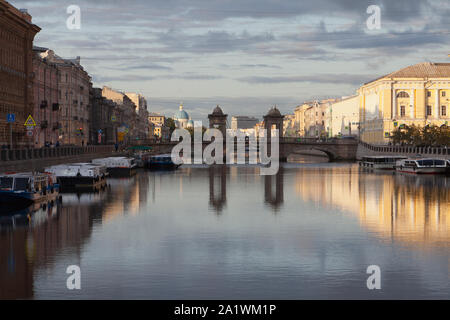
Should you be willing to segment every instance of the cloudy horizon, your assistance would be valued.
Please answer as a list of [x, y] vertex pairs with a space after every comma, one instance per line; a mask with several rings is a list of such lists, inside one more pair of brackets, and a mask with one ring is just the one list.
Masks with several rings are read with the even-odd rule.
[[[33, 17], [33, 22], [42, 28], [35, 40], [35, 45], [50, 48], [63, 57], [81, 56], [81, 63], [93, 78], [94, 86], [109, 86], [127, 92], [139, 92], [147, 97], [150, 112], [160, 112], [171, 117], [182, 101], [193, 119], [204, 119], [218, 103], [228, 115], [247, 115], [261, 117], [275, 103], [283, 113], [292, 113], [295, 106], [307, 100], [352, 95], [361, 84], [409, 65], [426, 61], [449, 62], [449, 24], [450, 2], [443, 0], [381, 0], [377, 1], [325, 0], [308, 1], [284, 0], [248, 0], [244, 1], [212, 0], [208, 1], [194, 0], [157, 0], [145, 1], [133, 0], [65, 1], [47, 0], [41, 1], [9, 0], [16, 8], [26, 8]], [[77, 4], [81, 9], [81, 30], [69, 30], [66, 26], [67, 6]], [[366, 21], [370, 15], [366, 12], [368, 5], [379, 5], [381, 9], [381, 30], [367, 30]]]

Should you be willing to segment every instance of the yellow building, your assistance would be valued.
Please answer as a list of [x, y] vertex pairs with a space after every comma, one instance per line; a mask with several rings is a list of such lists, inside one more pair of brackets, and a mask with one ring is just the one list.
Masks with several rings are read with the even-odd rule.
[[365, 84], [358, 90], [360, 111], [361, 141], [373, 144], [386, 144], [390, 141], [389, 137], [394, 129], [402, 125], [410, 125], [414, 124], [422, 127], [426, 125], [447, 125], [450, 119], [450, 63], [436, 63], [424, 62], [404, 68]]
[[148, 118], [149, 122], [150, 122], [156, 125], [165, 125], [165, 116], [158, 113], [150, 113]]
[[288, 137], [297, 136], [298, 134], [298, 126], [295, 120], [295, 115], [293, 114], [288, 114], [290, 115], [285, 115], [283, 121], [283, 136]]
[[306, 134], [305, 127], [306, 129], [305, 114], [306, 110], [307, 110], [313, 107], [311, 107], [311, 103], [304, 103], [304, 104], [297, 107], [296, 107], [294, 111], [295, 121], [298, 127], [297, 128], [299, 137], [300, 136], [305, 136]]

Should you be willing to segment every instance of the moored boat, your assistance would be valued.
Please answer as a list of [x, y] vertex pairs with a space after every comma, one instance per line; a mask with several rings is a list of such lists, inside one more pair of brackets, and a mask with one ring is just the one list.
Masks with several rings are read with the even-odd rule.
[[375, 169], [384, 170], [394, 170], [396, 165], [396, 162], [400, 160], [406, 159], [406, 157], [400, 156], [367, 156], [362, 158], [362, 159], [359, 163], [360, 167]]
[[405, 159], [397, 161], [396, 168], [397, 171], [402, 172], [420, 174], [444, 174], [447, 170], [448, 164], [446, 160], [440, 159], [434, 159], [428, 158], [430, 159]]
[[125, 177], [135, 175], [137, 166], [136, 165], [135, 159], [131, 158], [123, 157], [111, 157], [107, 158], [96, 159], [92, 160], [92, 163], [98, 165], [102, 165], [106, 167], [109, 174], [114, 177]]
[[172, 160], [171, 154], [161, 154], [163, 155], [159, 155], [151, 156], [147, 162], [147, 166], [146, 167], [150, 170], [175, 170], [181, 165], [179, 164], [175, 164]]
[[72, 164], [57, 165], [45, 168], [45, 172], [51, 173], [57, 177], [57, 180], [63, 189], [97, 188], [102, 187], [106, 185], [106, 178], [108, 174], [105, 166], [88, 163], [74, 163]]
[[52, 175], [41, 173], [30, 173], [9, 173], [0, 175], [0, 203], [17, 203], [30, 204], [42, 201], [52, 201], [57, 199], [59, 192], [59, 187], [54, 176]]

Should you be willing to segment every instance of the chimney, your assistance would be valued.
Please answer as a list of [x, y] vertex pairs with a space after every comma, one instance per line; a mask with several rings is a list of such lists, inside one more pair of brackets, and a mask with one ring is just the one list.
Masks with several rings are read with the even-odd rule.
[[27, 9], [19, 9], [19, 10], [22, 14], [23, 18], [29, 22], [30, 23], [32, 22], [32, 18], [30, 14], [29, 14]]

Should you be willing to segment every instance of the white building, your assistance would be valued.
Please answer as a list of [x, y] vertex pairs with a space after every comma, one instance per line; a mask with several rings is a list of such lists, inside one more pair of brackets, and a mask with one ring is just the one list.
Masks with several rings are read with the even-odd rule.
[[359, 98], [356, 94], [355, 96], [343, 97], [340, 101], [332, 103], [327, 112], [326, 123], [327, 131], [329, 137], [333, 137], [353, 135], [355, 136], [359, 135]]
[[187, 112], [183, 110], [183, 106], [184, 105], [180, 104], [179, 109], [179, 111], [175, 113], [174, 118], [175, 124], [177, 128], [188, 128], [188, 125], [191, 125], [189, 116]]

